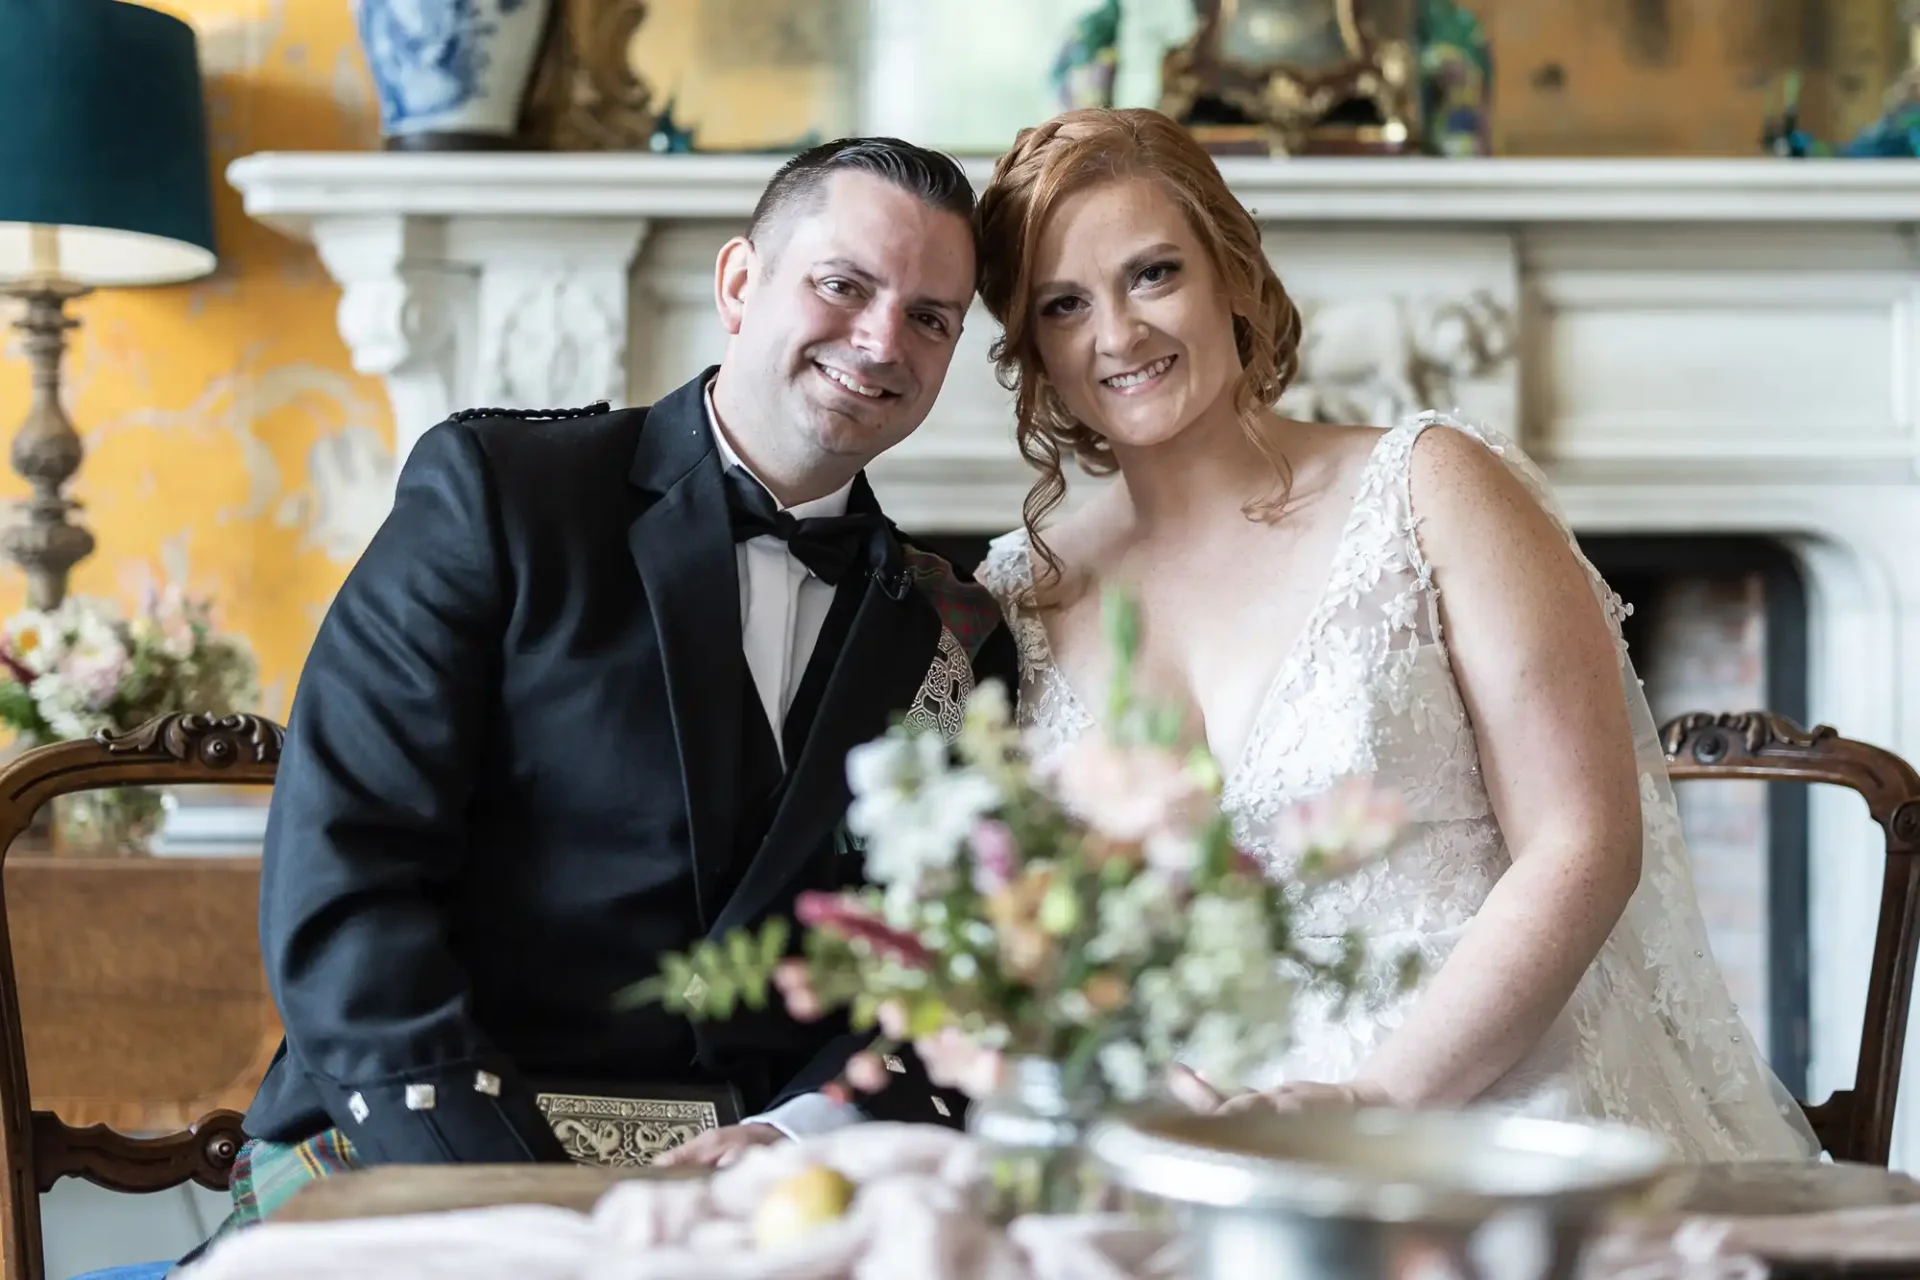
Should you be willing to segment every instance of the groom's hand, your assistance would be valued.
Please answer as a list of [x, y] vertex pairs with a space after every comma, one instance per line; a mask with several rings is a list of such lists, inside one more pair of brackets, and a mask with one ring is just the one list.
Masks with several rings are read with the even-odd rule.
[[701, 1133], [688, 1141], [657, 1156], [653, 1162], [655, 1166], [719, 1167], [729, 1164], [749, 1148], [769, 1145], [786, 1140], [785, 1135], [771, 1124], [748, 1122], [723, 1127]]

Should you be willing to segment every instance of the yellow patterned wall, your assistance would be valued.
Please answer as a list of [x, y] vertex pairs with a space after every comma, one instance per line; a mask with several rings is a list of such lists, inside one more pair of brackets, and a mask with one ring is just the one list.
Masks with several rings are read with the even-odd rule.
[[[65, 402], [88, 452], [71, 494], [85, 505], [78, 518], [97, 536], [98, 550], [75, 570], [71, 590], [136, 605], [147, 582], [167, 577], [215, 599], [217, 621], [251, 640], [261, 662], [262, 711], [284, 718], [314, 631], [329, 601], [385, 509], [392, 463], [392, 417], [379, 380], [355, 374], [334, 322], [339, 292], [310, 248], [247, 219], [223, 172], [233, 158], [258, 151], [372, 149], [379, 145], [377, 105], [346, 0], [138, 0], [182, 17], [197, 29], [208, 98], [219, 270], [185, 287], [97, 292], [69, 309], [82, 322], [64, 363]], [[706, 0], [659, 0], [641, 53], [664, 98], [677, 95], [711, 147], [763, 144], [795, 128], [844, 126], [843, 68], [780, 67], [765, 38], [752, 57], [709, 63], [717, 32], [753, 17], [766, 0], [727, 0], [724, 14], [703, 9]], [[28, 369], [10, 327], [0, 348], [0, 452], [28, 408]], [[25, 586], [18, 570], [0, 560], [0, 617], [22, 606]], [[24, 495], [26, 485], [0, 462], [0, 500]], [[778, 0], [773, 8], [799, 13], [794, 0]]]
[[[283, 717], [317, 623], [380, 513], [381, 489], [391, 465], [392, 422], [380, 382], [354, 374], [333, 318], [339, 294], [310, 248], [248, 220], [223, 171], [233, 157], [257, 151], [363, 149], [377, 145], [377, 110], [345, 0], [174, 0], [156, 5], [193, 23], [199, 35], [212, 134], [218, 272], [189, 286], [103, 291], [72, 305], [82, 322], [65, 363], [67, 407], [88, 453], [72, 491], [99, 548], [74, 571], [73, 591], [136, 603], [146, 581], [162, 575], [215, 598], [218, 622], [249, 637], [260, 659], [264, 711]], [[0, 364], [0, 433], [9, 437], [28, 405], [28, 372], [11, 331]], [[20, 607], [25, 593], [19, 571], [0, 561], [0, 615]], [[0, 498], [24, 494], [24, 482], [0, 465]]]

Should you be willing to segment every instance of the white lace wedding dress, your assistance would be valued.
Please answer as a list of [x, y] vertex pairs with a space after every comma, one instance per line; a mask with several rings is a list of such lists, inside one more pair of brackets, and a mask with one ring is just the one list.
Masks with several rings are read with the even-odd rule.
[[[1511, 443], [1438, 414], [1423, 414], [1382, 435], [1371, 453], [1318, 606], [1274, 678], [1239, 760], [1225, 763], [1224, 798], [1241, 841], [1282, 877], [1290, 870], [1265, 834], [1282, 806], [1318, 795], [1345, 774], [1370, 774], [1401, 792], [1413, 822], [1411, 837], [1392, 857], [1343, 883], [1302, 926], [1305, 933], [1335, 936], [1357, 923], [1380, 955], [1417, 949], [1427, 976], [1440, 968], [1510, 860], [1479, 772], [1476, 740], [1453, 677], [1440, 627], [1437, 585], [1419, 547], [1408, 485], [1413, 445], [1431, 427], [1468, 431], [1505, 459], [1565, 530], [1542, 475]], [[1656, 728], [1620, 637], [1621, 604], [1583, 557], [1618, 644], [1640, 768], [1644, 837], [1642, 882], [1621, 920], [1557, 1021], [1533, 1050], [1486, 1093], [1481, 1102], [1534, 1115], [1594, 1117], [1633, 1124], [1665, 1134], [1683, 1158], [1713, 1160], [1810, 1157], [1817, 1147], [1803, 1116], [1751, 1043], [1708, 946]], [[1054, 664], [1045, 626], [1021, 601], [1034, 572], [1027, 536], [1019, 530], [995, 540], [978, 576], [999, 600], [1019, 644], [1022, 674], [1018, 716], [1042, 754], [1084, 732], [1093, 718]], [[1256, 1083], [1349, 1080], [1422, 992], [1393, 996], [1382, 989], [1383, 1003], [1354, 1002], [1343, 1014], [1313, 998], [1300, 1006], [1295, 1047]]]

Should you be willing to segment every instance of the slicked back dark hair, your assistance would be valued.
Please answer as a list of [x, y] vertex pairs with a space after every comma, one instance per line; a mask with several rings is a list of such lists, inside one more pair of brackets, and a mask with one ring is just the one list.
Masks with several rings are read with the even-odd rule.
[[[801, 152], [783, 163], [758, 199], [746, 235], [765, 252], [769, 251], [763, 240], [772, 226], [799, 212], [815, 209], [824, 198], [827, 181], [838, 172], [859, 172], [873, 175], [914, 196], [934, 210], [955, 214], [973, 229], [974, 193], [961, 167], [952, 157], [893, 137], [879, 136], [836, 139]], [[978, 261], [977, 233], [974, 244]]]

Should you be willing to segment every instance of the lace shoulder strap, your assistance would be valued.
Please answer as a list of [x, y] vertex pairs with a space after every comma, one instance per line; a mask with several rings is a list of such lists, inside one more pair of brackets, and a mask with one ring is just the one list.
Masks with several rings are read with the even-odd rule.
[[1420, 633], [1426, 629], [1419, 623], [1419, 598], [1430, 584], [1416, 575], [1416, 564], [1409, 554], [1405, 475], [1417, 429], [1409, 422], [1378, 434], [1361, 469], [1320, 602], [1308, 623], [1302, 641], [1308, 644], [1329, 626], [1371, 625], [1384, 616], [1395, 635]]
[[[1438, 411], [1426, 411], [1407, 418], [1392, 434], [1405, 440], [1398, 458], [1396, 487], [1409, 560], [1424, 583], [1432, 583], [1432, 570], [1419, 544], [1418, 530], [1421, 519], [1412, 498], [1412, 449], [1419, 436], [1431, 426], [1451, 429], [1478, 441], [1505, 464], [1535, 501], [1548, 514], [1581, 565], [1601, 605], [1616, 643], [1624, 650], [1621, 623], [1633, 610], [1615, 593], [1585, 555], [1544, 473], [1515, 442], [1496, 430]], [[1427, 594], [1437, 612], [1438, 588]]]
[[990, 542], [987, 554], [975, 572], [975, 580], [993, 595], [1018, 648], [1023, 672], [1031, 672], [1045, 660], [1047, 649], [1044, 625], [1025, 605], [1033, 586], [1030, 540], [1023, 527], [999, 536]]
[[1000, 603], [1003, 612], [1011, 623], [1023, 595], [1032, 585], [1029, 542], [1025, 529], [1017, 529], [990, 540], [986, 554], [973, 575], [977, 582], [988, 589]]

